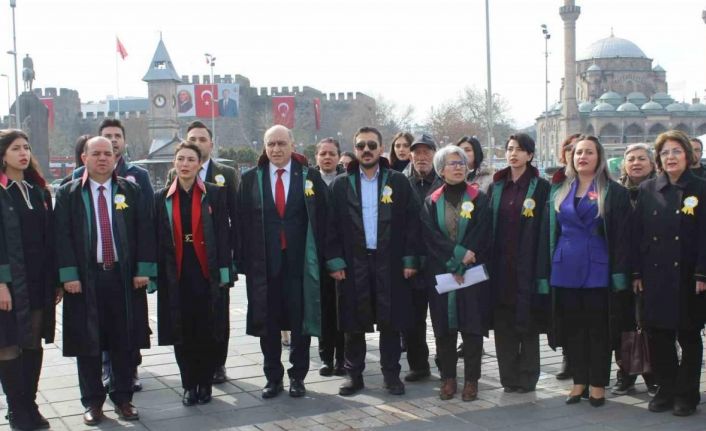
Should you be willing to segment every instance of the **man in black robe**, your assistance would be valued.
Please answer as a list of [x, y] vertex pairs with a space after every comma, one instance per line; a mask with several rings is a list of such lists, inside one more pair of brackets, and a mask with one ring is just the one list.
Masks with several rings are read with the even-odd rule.
[[82, 157], [86, 167], [83, 176], [62, 186], [56, 194], [55, 218], [56, 248], [60, 280], [65, 291], [63, 310], [63, 355], [77, 357], [78, 372], [82, 403], [86, 409], [83, 422], [88, 425], [97, 425], [103, 418], [102, 407], [106, 397], [106, 391], [101, 378], [101, 351], [108, 351], [112, 365], [110, 397], [120, 418], [126, 420], [139, 420], [137, 409], [132, 405], [134, 361], [135, 350], [149, 347], [149, 329], [147, 315], [146, 289], [156, 275], [154, 230], [151, 210], [146, 207], [138, 185], [116, 176], [114, 171], [116, 154], [110, 141], [102, 136], [88, 140]]
[[389, 393], [399, 395], [404, 393], [404, 385], [399, 378], [400, 370], [399, 360], [401, 355], [400, 332], [412, 327], [412, 300], [410, 280], [416, 273], [418, 256], [419, 216], [419, 199], [404, 174], [391, 170], [388, 161], [381, 157], [383, 151], [381, 134], [376, 128], [363, 127], [354, 135], [356, 159], [348, 165], [346, 173], [337, 177], [331, 185], [330, 212], [327, 235], [327, 267], [332, 277], [338, 281], [338, 298], [339, 326], [345, 333], [345, 367], [348, 373], [347, 379], [340, 387], [339, 394], [346, 396], [354, 394], [364, 387], [362, 375], [365, 365], [366, 344], [365, 333], [373, 331], [373, 325], [377, 323], [380, 333], [380, 354], [385, 386]]

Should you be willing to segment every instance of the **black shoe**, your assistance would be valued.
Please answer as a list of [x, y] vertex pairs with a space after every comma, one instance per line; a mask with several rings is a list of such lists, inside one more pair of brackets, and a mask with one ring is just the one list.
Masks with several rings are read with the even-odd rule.
[[388, 381], [384, 382], [383, 388], [386, 389], [389, 394], [394, 395], [403, 395], [405, 392], [405, 387], [401, 380], [397, 377]]
[[226, 370], [224, 366], [220, 366], [218, 367], [217, 367], [214, 373], [213, 380], [212, 380], [214, 384], [221, 384], [226, 382], [227, 381]]
[[353, 395], [364, 388], [364, 382], [362, 376], [353, 377], [349, 375], [339, 387], [339, 395], [344, 396], [349, 396]]
[[296, 379], [292, 378], [290, 381], [289, 393], [290, 397], [298, 398], [303, 397], [306, 393], [305, 385], [302, 379]]
[[328, 377], [333, 375], [334, 371], [332, 363], [328, 362], [324, 362], [320, 368], [319, 369], [319, 375], [321, 376]]
[[691, 405], [684, 404], [678, 403], [679, 404], [675, 404], [673, 410], [672, 414], [676, 416], [680, 416], [682, 417], [689, 416], [695, 413], [696, 411], [696, 407]]
[[597, 398], [589, 397], [589, 402], [591, 406], [595, 407], [599, 407], [604, 405], [605, 403], [605, 397]]
[[533, 392], [537, 389], [534, 387], [529, 388], [523, 387], [518, 387], [517, 386], [516, 391], [518, 394], [523, 394]]
[[277, 382], [272, 382], [268, 381], [262, 392], [262, 398], [267, 399], [276, 397], [279, 393], [283, 391], [283, 384], [281, 380]]
[[210, 385], [199, 385], [198, 392], [198, 403], [201, 404], [205, 404], [209, 403], [212, 399], [212, 386]]
[[516, 387], [506, 386], [508, 387], [504, 387], [503, 391], [506, 393], [512, 393], [517, 392], [518, 389]]
[[673, 399], [662, 398], [657, 396], [651, 400], [648, 405], [648, 409], [652, 412], [657, 412], [657, 413], [666, 411], [674, 409], [674, 404]]
[[579, 403], [581, 400], [581, 395], [571, 395], [566, 398], [565, 403], [566, 404], [568, 405], [575, 404]]
[[573, 376], [572, 375], [569, 369], [567, 357], [563, 356], [561, 369], [560, 370], [555, 376], [557, 380], [565, 380], [569, 379]]
[[416, 382], [426, 378], [430, 377], [431, 374], [429, 369], [426, 369], [422, 370], [411, 370], [405, 375], [404, 380], [407, 382]]
[[347, 373], [344, 366], [342, 362], [336, 362], [335, 366], [334, 367], [334, 375], [339, 376], [345, 376]]
[[189, 389], [185, 390], [182, 399], [182, 404], [185, 406], [191, 406], [195, 405], [198, 401], [198, 398], [197, 391], [194, 387], [193, 389]]
[[619, 373], [619, 375], [614, 385], [611, 389], [611, 393], [615, 395], [626, 395], [635, 392], [635, 388], [634, 384], [635, 382], [636, 376], [624, 376]]

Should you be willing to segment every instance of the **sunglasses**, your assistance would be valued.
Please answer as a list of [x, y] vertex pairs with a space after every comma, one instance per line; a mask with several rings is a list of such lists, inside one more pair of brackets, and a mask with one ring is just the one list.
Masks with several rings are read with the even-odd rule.
[[360, 141], [355, 143], [355, 148], [358, 150], [364, 150], [366, 146], [372, 151], [376, 150], [377, 149], [379, 144], [377, 142], [373, 141]]

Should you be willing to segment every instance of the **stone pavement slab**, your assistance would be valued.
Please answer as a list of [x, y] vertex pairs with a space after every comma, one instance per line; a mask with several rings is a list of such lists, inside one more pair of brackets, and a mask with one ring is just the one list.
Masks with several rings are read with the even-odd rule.
[[[613, 397], [609, 394], [605, 407], [592, 408], [586, 401], [570, 407], [563, 403], [571, 382], [554, 379], [561, 365], [561, 353], [552, 351], [543, 336], [541, 351], [541, 373], [536, 392], [525, 394], [506, 394], [500, 385], [493, 338], [485, 339], [479, 400], [465, 404], [459, 397], [444, 402], [438, 398], [439, 375], [432, 366], [433, 376], [425, 381], [406, 384], [406, 395], [390, 396], [382, 387], [377, 334], [367, 334], [368, 353], [364, 375], [366, 389], [352, 397], [337, 396], [342, 377], [322, 377], [318, 375], [318, 347], [316, 339], [312, 340], [310, 372], [306, 380], [307, 396], [297, 399], [290, 398], [286, 391], [274, 399], [264, 400], [260, 395], [265, 382], [258, 339], [245, 334], [246, 299], [244, 282], [242, 278], [231, 291], [231, 339], [226, 364], [229, 381], [213, 387], [214, 400], [209, 404], [185, 408], [181, 403], [181, 382], [171, 346], [157, 346], [153, 335], [153, 348], [142, 351], [143, 361], [139, 369], [144, 389], [133, 397], [142, 419], [136, 423], [118, 420], [109, 401], [105, 404], [106, 418], [99, 429], [172, 430], [192, 430], [299, 431], [351, 430], [356, 429], [468, 431], [508, 430], [549, 431], [627, 430], [706, 431], [706, 415], [701, 411], [689, 418], [677, 418], [669, 413], [655, 414], [647, 411], [648, 395], [640, 378], [635, 394]], [[61, 327], [59, 323], [56, 343], [45, 347], [45, 358], [37, 401], [54, 430], [81, 430], [92, 428], [84, 426], [74, 358], [64, 358], [61, 352]], [[3, 395], [0, 399], [0, 431], [9, 430], [5, 415], [5, 401]], [[151, 326], [156, 329], [156, 297], [150, 294], [149, 301]], [[430, 323], [426, 337], [432, 354], [436, 351]], [[286, 347], [281, 355], [287, 367], [288, 353]], [[401, 363], [404, 373], [408, 367], [404, 354]], [[57, 321], [61, 323], [61, 307], [59, 307]], [[461, 360], [458, 375], [463, 375]]]

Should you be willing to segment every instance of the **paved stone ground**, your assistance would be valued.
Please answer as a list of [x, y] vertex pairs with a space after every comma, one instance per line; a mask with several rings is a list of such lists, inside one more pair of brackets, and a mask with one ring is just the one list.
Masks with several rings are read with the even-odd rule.
[[[227, 369], [231, 381], [214, 387], [214, 399], [209, 405], [182, 407], [180, 380], [172, 348], [159, 346], [143, 351], [143, 364], [140, 369], [144, 390], [133, 397], [142, 419], [138, 422], [118, 421], [108, 400], [105, 407], [107, 419], [100, 425], [101, 429], [120, 428], [159, 430], [199, 430], [216, 429], [261, 430], [340, 430], [361, 429], [418, 430], [436, 429], [473, 431], [478, 430], [636, 430], [706, 430], [706, 413], [700, 411], [690, 418], [678, 418], [668, 413], [657, 414], [647, 411], [648, 397], [643, 383], [637, 384], [637, 393], [631, 396], [611, 397], [603, 408], [593, 408], [586, 402], [567, 407], [563, 402], [571, 383], [555, 380], [562, 356], [547, 347], [542, 338], [542, 371], [536, 393], [526, 394], [504, 394], [500, 385], [492, 335], [485, 344], [479, 400], [465, 404], [458, 398], [448, 401], [438, 400], [438, 374], [423, 382], [406, 385], [406, 396], [391, 396], [381, 389], [382, 380], [376, 334], [367, 335], [368, 351], [365, 379], [366, 389], [354, 397], [346, 398], [336, 395], [342, 378], [322, 378], [317, 371], [319, 365], [316, 340], [312, 340], [311, 371], [306, 379], [307, 397], [293, 400], [285, 392], [273, 400], [263, 400], [259, 393], [265, 382], [258, 339], [245, 335], [246, 299], [242, 280], [232, 290], [231, 319], [232, 328]], [[63, 358], [61, 351], [61, 328], [59, 326], [56, 345], [46, 346], [44, 364], [38, 397], [40, 408], [55, 430], [85, 430], [74, 358]], [[0, 431], [10, 429], [5, 419], [5, 400], [3, 395], [0, 402]], [[431, 327], [427, 336], [430, 350], [435, 351]], [[156, 310], [156, 295], [150, 296], [150, 310]], [[151, 327], [156, 328], [156, 316], [151, 313]], [[403, 374], [407, 362], [403, 356]]]

